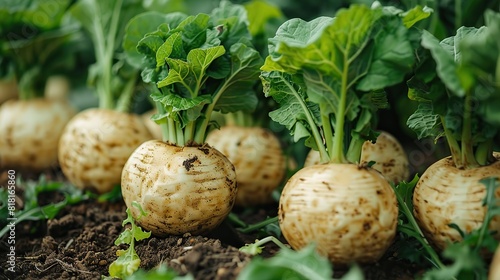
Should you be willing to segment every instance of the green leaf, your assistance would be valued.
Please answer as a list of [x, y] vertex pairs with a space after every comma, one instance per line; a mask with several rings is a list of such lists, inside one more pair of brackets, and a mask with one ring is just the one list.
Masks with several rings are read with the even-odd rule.
[[253, 87], [259, 80], [259, 69], [262, 64], [262, 59], [259, 53], [253, 48], [241, 43], [232, 45], [229, 51], [230, 55], [230, 70], [224, 82], [225, 88], [222, 88], [223, 93], [216, 93], [221, 95], [213, 109], [224, 113], [240, 111], [244, 111], [251, 112], [256, 108], [258, 100]]
[[[372, 8], [362, 5], [352, 5], [347, 9], [340, 9], [334, 18], [319, 17], [307, 22], [300, 19], [289, 20], [280, 26], [274, 38], [269, 39], [269, 55], [261, 69], [264, 73], [280, 73], [270, 75], [262, 74], [266, 86], [277, 89], [272, 96], [281, 106], [289, 104], [295, 98], [304, 99], [291, 111], [289, 106], [282, 111], [274, 111], [270, 115], [276, 122], [285, 123], [291, 134], [295, 134], [295, 129], [299, 127], [301, 136], [307, 136], [303, 129], [310, 129], [310, 133], [317, 145], [327, 143], [320, 153], [324, 159], [327, 150], [332, 162], [346, 162], [344, 147], [349, 147], [350, 143], [344, 143], [344, 132], [348, 135], [347, 140], [352, 134], [351, 143], [362, 143], [363, 138], [370, 135], [369, 131], [374, 125], [374, 112], [380, 108], [386, 108], [388, 104], [381, 104], [386, 99], [380, 99], [372, 105], [360, 102], [365, 94], [382, 91], [386, 87], [399, 83], [412, 68], [415, 61], [412, 43], [413, 38], [399, 16], [389, 13], [384, 13], [382, 8]], [[316, 121], [306, 102], [317, 104], [320, 109], [320, 121]], [[294, 78], [275, 79], [274, 75], [286, 75]], [[356, 155], [347, 156], [349, 161], [357, 161]], [[349, 154], [361, 149], [349, 148]], [[293, 94], [294, 98], [281, 96], [283, 94]], [[351, 133], [349, 126], [360, 130]], [[302, 126], [295, 126], [296, 121], [303, 122]], [[292, 83], [301, 81], [297, 87]]]
[[422, 46], [427, 49], [429, 49], [433, 57], [437, 64], [436, 70], [438, 75], [443, 82], [451, 91], [451, 92], [460, 97], [464, 96], [465, 92], [461, 84], [457, 73], [458, 71], [458, 65], [461, 61], [461, 53], [460, 42], [466, 38], [474, 38], [484, 30], [470, 27], [461, 27], [455, 36], [447, 38], [441, 42], [430, 33], [424, 30], [422, 36]]
[[418, 22], [429, 17], [432, 14], [433, 10], [427, 7], [423, 7], [419, 5], [418, 5], [416, 6], [410, 10], [404, 13], [403, 14], [403, 22], [406, 28], [410, 28], [411, 27]]
[[164, 14], [154, 11], [150, 11], [148, 12], [142, 13], [130, 19], [126, 26], [125, 31], [123, 42], [123, 48], [126, 54], [126, 58], [128, 62], [132, 65], [137, 68], [143, 67], [143, 59], [142, 54], [137, 51], [137, 46], [140, 40], [141, 41], [145, 34], [155, 31], [160, 24], [166, 21], [166, 17]]
[[271, 97], [279, 104], [279, 108], [269, 113], [270, 118], [286, 127], [290, 132], [290, 134], [295, 136], [293, 140], [297, 141], [304, 137], [308, 138], [312, 137], [311, 130], [307, 127], [310, 122], [309, 118], [312, 118], [312, 121], [315, 125], [320, 123], [319, 110], [318, 104], [308, 102], [304, 90], [305, 86], [303, 82], [296, 77], [274, 71], [272, 72], [262, 72], [261, 77], [263, 82], [265, 97]]
[[407, 28], [402, 25], [399, 18], [391, 18], [389, 19], [383, 19], [379, 21], [382, 26], [381, 30], [376, 30], [380, 33], [375, 37], [375, 45], [373, 53], [372, 62], [366, 74], [359, 82], [357, 86], [357, 90], [366, 91], [376, 90], [393, 85], [402, 81], [407, 73], [411, 70], [415, 60], [412, 46]]
[[279, 7], [273, 5], [265, 1], [259, 0], [253, 0], [245, 4], [245, 8], [248, 15], [249, 27], [250, 34], [254, 36], [261, 33], [264, 33], [266, 25], [271, 19], [278, 19], [284, 17]]
[[250, 263], [246, 265], [237, 278], [239, 280], [259, 279], [264, 280], [269, 279], [331, 279], [333, 273], [330, 262], [325, 258], [320, 256], [316, 253], [314, 245], [310, 245], [298, 251], [294, 251], [290, 249], [282, 248], [275, 257], [267, 259], [263, 259], [259, 257], [254, 257]]
[[408, 127], [416, 132], [418, 139], [426, 138], [426, 137], [439, 135], [441, 132], [441, 120], [439, 115], [435, 113], [433, 107], [431, 103], [420, 103], [416, 111], [408, 118], [407, 123]]
[[[118, 258], [112, 262], [108, 269], [110, 276], [122, 279], [133, 274], [139, 268], [141, 261], [135, 250], [135, 241], [139, 241], [150, 237], [152, 232], [144, 232], [140, 226], [137, 226], [131, 213], [130, 208], [126, 208], [127, 218], [122, 223], [122, 227], [130, 223], [131, 227], [124, 230], [115, 241], [115, 245], [126, 244], [130, 246], [125, 250], [117, 250], [117, 254]], [[139, 210], [139, 216], [136, 218], [139, 219], [147, 214], [137, 202], [133, 201], [131, 205]]]

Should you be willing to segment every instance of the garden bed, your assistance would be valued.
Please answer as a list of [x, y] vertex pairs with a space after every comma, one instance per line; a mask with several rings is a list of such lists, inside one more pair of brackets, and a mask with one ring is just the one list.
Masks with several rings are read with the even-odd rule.
[[[35, 222], [22, 222], [16, 228], [16, 274], [9, 272], [5, 253], [0, 256], [2, 279], [100, 279], [101, 275], [109, 275], [108, 270], [109, 266], [116, 258], [116, 251], [127, 247], [114, 245], [114, 241], [123, 230], [122, 221], [126, 218], [125, 205], [122, 201], [112, 202], [99, 202], [95, 198], [73, 205], [66, 206], [53, 220]], [[136, 244], [136, 249], [141, 261], [141, 268], [145, 270], [153, 269], [162, 263], [182, 274], [190, 273], [197, 279], [236, 279], [241, 270], [254, 256], [238, 251], [239, 247], [263, 237], [259, 231], [249, 234], [240, 233], [231, 223], [225, 222], [208, 236], [192, 236], [188, 234], [183, 236], [151, 237]], [[411, 279], [419, 272], [419, 268], [395, 257], [395, 249], [393, 246], [378, 263], [362, 266], [366, 279]], [[270, 205], [259, 209], [235, 209], [233, 213], [247, 223], [254, 223], [276, 215], [277, 205]], [[39, 194], [39, 204], [44, 205], [60, 201], [64, 198], [58, 191]], [[260, 255], [265, 258], [274, 256], [280, 248], [269, 242]], [[3, 236], [0, 244], [2, 252], [8, 252], [7, 236]], [[335, 277], [340, 277], [346, 269], [336, 269]]]

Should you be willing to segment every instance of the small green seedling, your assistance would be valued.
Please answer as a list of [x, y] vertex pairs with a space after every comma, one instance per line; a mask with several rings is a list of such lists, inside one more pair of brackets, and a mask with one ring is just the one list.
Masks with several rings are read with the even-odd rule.
[[[135, 250], [135, 241], [139, 241], [150, 237], [151, 233], [143, 231], [141, 227], [136, 224], [128, 207], [126, 211], [128, 217], [122, 222], [122, 226], [129, 224], [131, 227], [124, 230], [115, 241], [115, 245], [126, 244], [130, 247], [126, 250], [118, 250], [116, 253], [118, 257], [110, 266], [109, 269], [110, 278], [103, 278], [106, 279], [118, 278], [123, 279], [132, 275], [139, 268], [141, 260]], [[140, 210], [140, 216], [136, 218], [139, 219], [147, 215], [138, 202], [134, 201], [133, 200], [132, 205]]]
[[260, 240], [256, 240], [256, 242], [255, 243], [247, 244], [239, 249], [240, 251], [253, 255], [257, 255], [261, 253], [262, 253], [263, 245], [269, 242], [272, 242], [279, 246], [282, 249], [289, 249], [289, 248], [276, 238], [272, 236], [267, 237]]

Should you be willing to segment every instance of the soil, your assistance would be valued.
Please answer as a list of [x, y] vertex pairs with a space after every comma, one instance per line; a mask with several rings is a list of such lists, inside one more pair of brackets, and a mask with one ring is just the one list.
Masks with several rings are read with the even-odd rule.
[[[124, 203], [120, 201], [116, 202], [99, 202], [92, 199], [75, 205], [67, 206], [52, 220], [23, 222], [16, 226], [16, 273], [8, 272], [7, 254], [9, 247], [6, 236], [0, 239], [0, 279], [100, 279], [102, 275], [109, 275], [108, 270], [110, 264], [117, 258], [116, 250], [128, 248], [124, 245], [116, 246], [114, 241], [123, 230], [122, 223], [126, 216]], [[236, 279], [243, 267], [253, 258], [237, 249], [246, 243], [252, 243], [258, 238], [263, 238], [259, 233], [242, 234], [230, 222], [224, 222], [221, 226], [207, 236], [194, 236], [187, 234], [183, 236], [172, 236], [164, 238], [152, 237], [136, 243], [136, 250], [141, 260], [141, 268], [147, 270], [152, 269], [161, 264], [165, 264], [182, 275], [190, 273], [197, 279]], [[395, 251], [392, 247], [378, 263], [362, 266], [366, 279], [402, 280], [411, 279], [419, 272], [419, 268], [395, 257]], [[254, 223], [276, 215], [277, 205], [271, 205], [258, 209], [248, 210], [234, 209], [239, 218], [247, 223]], [[39, 196], [39, 205], [63, 200], [63, 196], [59, 192], [44, 193]], [[265, 248], [261, 256], [265, 258], [271, 257], [277, 253], [279, 248], [270, 242]], [[335, 278], [340, 277], [346, 270], [336, 269]], [[0, 178], [0, 185], [4, 185]]]

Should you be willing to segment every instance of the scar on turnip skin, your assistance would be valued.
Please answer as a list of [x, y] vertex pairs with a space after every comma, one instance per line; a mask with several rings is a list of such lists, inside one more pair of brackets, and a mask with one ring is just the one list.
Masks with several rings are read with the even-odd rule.
[[194, 158], [190, 158], [183, 161], [183, 164], [186, 170], [187, 171], [188, 171], [193, 167], [193, 163], [198, 160], [198, 157], [196, 156], [192, 157]]

